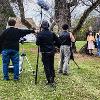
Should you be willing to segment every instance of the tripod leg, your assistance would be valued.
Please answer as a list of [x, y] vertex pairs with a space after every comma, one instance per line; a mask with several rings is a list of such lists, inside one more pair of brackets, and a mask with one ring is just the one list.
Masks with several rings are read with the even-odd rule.
[[38, 68], [39, 56], [39, 48], [38, 46], [38, 50], [37, 59], [36, 70], [35, 80], [35, 84], [37, 84], [37, 78]]
[[[33, 70], [32, 67], [31, 63], [30, 62], [27, 57], [26, 55], [25, 57], [27, 62], [31, 70]], [[34, 75], [34, 70], [33, 73]]]
[[27, 57], [25, 55], [25, 58], [30, 68], [32, 69], [32, 67]]
[[23, 69], [24, 56], [20, 56], [19, 67], [19, 73], [20, 75]]
[[79, 69], [80, 69], [79, 65], [73, 60], [76, 65], [78, 68]]

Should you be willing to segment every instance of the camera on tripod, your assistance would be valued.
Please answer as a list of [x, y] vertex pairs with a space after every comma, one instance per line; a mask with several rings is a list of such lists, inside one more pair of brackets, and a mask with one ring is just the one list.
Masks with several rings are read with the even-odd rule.
[[26, 38], [20, 38], [19, 43], [24, 44], [24, 43], [26, 40]]
[[[27, 62], [29, 67], [30, 67], [31, 71], [32, 69], [33, 71], [32, 66], [24, 50], [24, 48], [23, 44], [25, 43], [26, 43], [26, 38], [20, 38], [19, 43], [21, 43], [22, 44], [21, 48], [22, 46], [22, 51], [19, 57], [19, 73], [20, 75], [23, 70], [23, 66], [24, 60], [25, 58]], [[9, 65], [8, 69], [10, 73], [13, 73], [14, 67], [13, 65]]]

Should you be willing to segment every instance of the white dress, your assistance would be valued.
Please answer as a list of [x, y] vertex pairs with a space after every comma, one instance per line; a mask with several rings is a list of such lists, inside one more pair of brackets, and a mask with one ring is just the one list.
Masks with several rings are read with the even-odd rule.
[[88, 44], [88, 49], [94, 49], [94, 45], [93, 41], [89, 41]]

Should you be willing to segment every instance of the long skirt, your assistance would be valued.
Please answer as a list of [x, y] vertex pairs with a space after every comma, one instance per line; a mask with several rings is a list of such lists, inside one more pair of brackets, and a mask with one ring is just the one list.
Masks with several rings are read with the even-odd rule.
[[89, 49], [94, 49], [94, 45], [93, 41], [89, 42], [88, 43], [88, 49], [91, 50]]

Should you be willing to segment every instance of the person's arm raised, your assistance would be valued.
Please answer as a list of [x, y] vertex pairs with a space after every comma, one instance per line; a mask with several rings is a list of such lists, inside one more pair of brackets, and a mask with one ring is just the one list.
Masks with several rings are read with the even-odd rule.
[[22, 37], [28, 34], [32, 34], [31, 33], [35, 34], [35, 30], [34, 29], [30, 30], [26, 29], [27, 30], [19, 29], [20, 37]]

